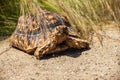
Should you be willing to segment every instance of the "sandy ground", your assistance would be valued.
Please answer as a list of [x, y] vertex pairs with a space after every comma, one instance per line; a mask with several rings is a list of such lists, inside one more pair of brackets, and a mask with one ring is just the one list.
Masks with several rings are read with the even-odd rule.
[[[64, 52], [56, 53], [58, 54], [44, 56], [41, 60], [36, 60], [36, 59], [33, 55], [29, 55], [23, 52], [13, 48], [6, 52], [0, 55], [0, 80], [120, 80], [120, 41], [115, 40], [114, 39], [119, 39], [120, 40], [120, 33], [115, 29], [110, 29], [106, 31], [106, 34], [113, 38], [113, 39], [106, 38], [103, 39], [103, 45], [102, 47], [96, 38], [95, 36], [93, 40], [93, 45], [91, 45], [91, 49], [87, 50], [69, 50]], [[7, 48], [9, 43], [8, 40], [9, 39], [0, 42], [0, 52]]]

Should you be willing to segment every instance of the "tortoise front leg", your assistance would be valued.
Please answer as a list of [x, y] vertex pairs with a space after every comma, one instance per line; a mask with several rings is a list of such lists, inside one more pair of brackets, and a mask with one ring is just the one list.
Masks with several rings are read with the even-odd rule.
[[39, 45], [34, 54], [38, 60], [39, 59], [45, 54], [49, 54], [48, 53], [52, 52], [52, 50], [56, 48], [57, 44], [59, 44], [66, 40], [67, 38], [66, 32], [65, 34], [66, 27], [62, 26], [59, 26], [53, 30], [49, 37], [43, 44], [39, 44]]
[[50, 39], [52, 40], [46, 40], [44, 44], [39, 46], [36, 50], [34, 54], [38, 60], [39, 59], [44, 55], [42, 54], [47, 54], [48, 53], [53, 49], [56, 47], [57, 43], [55, 39]]
[[78, 49], [85, 48], [89, 48], [89, 43], [85, 40], [75, 37], [69, 36], [65, 42], [67, 43], [65, 44], [69, 46], [69, 47]]

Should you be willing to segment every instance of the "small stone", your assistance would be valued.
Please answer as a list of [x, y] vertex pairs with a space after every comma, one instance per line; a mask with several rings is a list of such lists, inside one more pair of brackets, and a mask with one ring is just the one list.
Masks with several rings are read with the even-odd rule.
[[36, 80], [33, 78], [31, 78], [31, 80]]
[[36, 72], [35, 75], [39, 76], [40, 73]]
[[118, 65], [120, 65], [120, 61], [119, 60]]
[[86, 55], [88, 55], [88, 53], [83, 53]]
[[95, 80], [100, 80], [97, 78], [95, 78]]

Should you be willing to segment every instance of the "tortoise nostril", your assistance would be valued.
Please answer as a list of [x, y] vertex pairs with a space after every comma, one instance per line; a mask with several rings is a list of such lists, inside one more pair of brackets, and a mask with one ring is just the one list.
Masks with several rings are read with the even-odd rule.
[[67, 27], [63, 26], [62, 26], [60, 30], [60, 33], [65, 34], [67, 34]]
[[63, 32], [64, 34], [68, 34], [68, 31], [67, 27], [64, 27]]

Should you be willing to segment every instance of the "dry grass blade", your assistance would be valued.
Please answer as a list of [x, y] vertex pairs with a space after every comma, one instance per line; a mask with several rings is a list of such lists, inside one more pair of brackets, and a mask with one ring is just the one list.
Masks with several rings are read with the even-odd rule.
[[37, 0], [20, 0], [20, 11], [22, 15], [29, 14], [40, 14], [38, 13], [42, 10], [41, 9], [39, 5]]
[[120, 1], [118, 0], [65, 0], [67, 1], [59, 0], [52, 0], [50, 1], [48, 0], [43, 1], [49, 5], [52, 5], [52, 7], [55, 7], [58, 12], [66, 16], [67, 16], [68, 19], [72, 25], [72, 26], [77, 28], [80, 33], [81, 37], [89, 40], [91, 38], [89, 38], [91, 34], [91, 33], [95, 33], [98, 34], [98, 40], [99, 38], [101, 42], [101, 40], [100, 36], [97, 32], [98, 30], [102, 30], [102, 27], [98, 25], [101, 23], [105, 23], [110, 21], [114, 21], [114, 22], [118, 23], [120, 19], [120, 16], [118, 16], [120, 13]]

